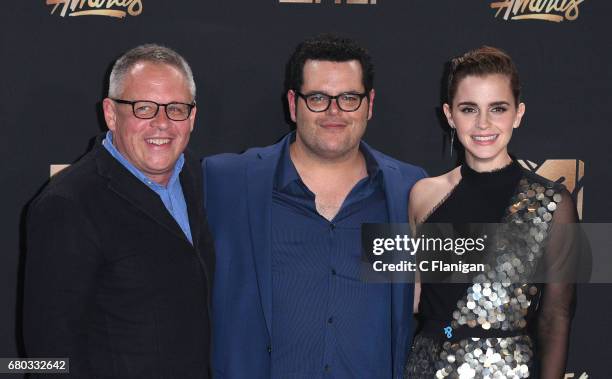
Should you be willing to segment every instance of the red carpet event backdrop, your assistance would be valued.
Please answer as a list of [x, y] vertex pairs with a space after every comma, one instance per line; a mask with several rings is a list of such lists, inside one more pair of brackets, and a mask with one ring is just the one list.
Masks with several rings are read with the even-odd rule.
[[[23, 224], [26, 206], [55, 170], [73, 162], [88, 150], [94, 137], [105, 130], [100, 104], [107, 91], [107, 78], [113, 61], [124, 51], [139, 44], [153, 42], [167, 45], [182, 54], [193, 68], [198, 90], [198, 114], [189, 149], [201, 156], [271, 144], [290, 130], [283, 88], [286, 63], [297, 42], [321, 32], [333, 32], [353, 38], [370, 50], [376, 67], [374, 116], [365, 135], [368, 143], [394, 157], [423, 167], [432, 175], [439, 175], [457, 163], [449, 155], [447, 130], [441, 116], [444, 63], [453, 56], [485, 44], [505, 49], [519, 66], [527, 112], [520, 129], [516, 129], [510, 149], [524, 167], [550, 179], [564, 183], [575, 198], [581, 220], [588, 223], [609, 222], [612, 218], [612, 81], [611, 2], [602, 0], [239, 0], [210, 1], [180, 0], [29, 0], [2, 3], [2, 84], [0, 88], [0, 118], [3, 146], [1, 150], [5, 176], [1, 191], [5, 206], [1, 218], [3, 250], [0, 259], [0, 357], [19, 357], [23, 352], [20, 321], [22, 268], [25, 255]], [[612, 352], [612, 285], [580, 285], [571, 341], [567, 378], [609, 378]]]

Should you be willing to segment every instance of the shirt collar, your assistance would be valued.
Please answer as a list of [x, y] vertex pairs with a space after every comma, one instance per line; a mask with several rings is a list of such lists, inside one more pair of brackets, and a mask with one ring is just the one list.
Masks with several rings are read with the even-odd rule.
[[290, 146], [295, 140], [295, 132], [292, 132], [288, 139], [287, 137], [281, 150], [281, 154], [279, 163], [277, 169], [275, 179], [275, 187], [280, 190], [284, 189], [288, 185], [293, 182], [300, 180], [299, 175], [291, 159], [290, 154]]
[[109, 130], [106, 134], [106, 136], [102, 142], [103, 145], [110, 154], [118, 161], [130, 172], [145, 184], [154, 190], [157, 190], [169, 188], [176, 183], [182, 170], [184, 163], [184, 154], [181, 153], [174, 166], [173, 172], [166, 187], [150, 179], [141, 171], [137, 168], [117, 150], [113, 143], [113, 136], [112, 131]]
[[[301, 180], [297, 171], [290, 157], [290, 146], [295, 140], [295, 130], [289, 137], [285, 139], [276, 173], [275, 182], [275, 189], [282, 190], [289, 184], [296, 181]], [[360, 142], [360, 150], [364, 156], [369, 179], [371, 181], [375, 180], [381, 171], [377, 162], [368, 146], [362, 142]]]

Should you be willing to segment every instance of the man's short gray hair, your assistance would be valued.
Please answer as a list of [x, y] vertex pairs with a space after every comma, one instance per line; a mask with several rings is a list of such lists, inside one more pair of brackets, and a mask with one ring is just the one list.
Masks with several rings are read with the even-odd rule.
[[110, 74], [108, 96], [112, 98], [119, 98], [123, 91], [123, 84], [126, 73], [136, 64], [140, 62], [149, 62], [159, 64], [166, 64], [175, 67], [183, 73], [188, 85], [189, 91], [193, 100], [195, 100], [196, 90], [196, 86], [190, 66], [182, 56], [170, 48], [155, 44], [145, 44], [136, 47], [123, 54], [115, 63]]

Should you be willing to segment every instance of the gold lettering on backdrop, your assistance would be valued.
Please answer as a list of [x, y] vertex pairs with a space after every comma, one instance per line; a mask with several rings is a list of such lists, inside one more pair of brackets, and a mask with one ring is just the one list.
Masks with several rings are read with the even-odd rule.
[[585, 169], [583, 160], [559, 159], [546, 160], [541, 165], [528, 160], [517, 160], [525, 168], [536, 173], [541, 176], [555, 182], [563, 184], [573, 196], [575, 201], [579, 217], [582, 221], [583, 213], [583, 206], [584, 194], [583, 181]]
[[[375, 5], [377, 2], [377, 0], [333, 0], [333, 3], [337, 5], [346, 4], [358, 4]], [[311, 4], [321, 4], [322, 0], [277, 0], [281, 3], [290, 3]], [[331, 0], [327, 1], [331, 3]]]
[[70, 16], [87, 16], [91, 15], [104, 16], [119, 18], [125, 18], [128, 14], [131, 16], [137, 16], [141, 14], [143, 10], [142, 0], [46, 0], [46, 5], [54, 5], [50, 14], [54, 14], [59, 7], [61, 17]]
[[502, 1], [496, 1], [490, 4], [490, 7], [497, 10], [495, 17], [502, 15], [503, 20], [522, 20], [533, 19], [557, 22], [561, 22], [565, 20], [572, 21], [576, 20], [579, 16], [579, 6], [586, 0], [506, 0]]
[[280, 3], [305, 3], [309, 4], [316, 3], [320, 3], [320, 1], [317, 2], [316, 0], [315, 1], [311, 0], [279, 0]]
[[50, 174], [49, 176], [51, 177], [58, 173], [64, 169], [70, 166], [70, 164], [51, 164], [50, 167]]

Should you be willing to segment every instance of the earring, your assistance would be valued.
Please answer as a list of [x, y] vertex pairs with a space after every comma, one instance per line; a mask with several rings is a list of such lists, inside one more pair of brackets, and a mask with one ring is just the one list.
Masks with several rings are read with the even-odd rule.
[[454, 142], [455, 130], [454, 128], [450, 128], [453, 130], [451, 130], [450, 147], [450, 157], [454, 156], [453, 155], [453, 148]]

